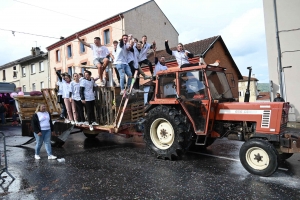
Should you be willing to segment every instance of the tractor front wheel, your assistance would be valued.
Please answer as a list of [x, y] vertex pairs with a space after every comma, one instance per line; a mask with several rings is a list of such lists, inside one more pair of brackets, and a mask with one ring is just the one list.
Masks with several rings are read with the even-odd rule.
[[276, 149], [271, 143], [262, 139], [250, 139], [241, 146], [239, 154], [240, 160], [245, 169], [250, 173], [255, 175], [264, 176], [266, 177], [271, 175], [278, 169], [279, 159], [278, 151]]
[[148, 112], [144, 125], [144, 140], [149, 150], [159, 158], [168, 159], [172, 160], [174, 158], [181, 156], [186, 150], [188, 146], [188, 142], [191, 138], [191, 134], [189, 130], [189, 124], [185, 116], [179, 111], [173, 108], [165, 106], [158, 106]]

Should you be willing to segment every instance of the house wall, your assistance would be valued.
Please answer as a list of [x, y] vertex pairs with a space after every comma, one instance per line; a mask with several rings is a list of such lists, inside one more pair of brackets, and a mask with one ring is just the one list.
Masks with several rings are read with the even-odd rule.
[[177, 46], [178, 42], [178, 37], [179, 35], [171, 23], [167, 18], [162, 11], [155, 2], [156, 1], [152, 1], [131, 10], [123, 14], [124, 16], [124, 30], [126, 34], [132, 34], [140, 41], [143, 35], [147, 35], [147, 42], [150, 43], [156, 41], [158, 51], [165, 49], [164, 44], [165, 40], [169, 40], [169, 46], [172, 47]]
[[217, 41], [214, 45], [214, 47], [207, 52], [204, 59], [207, 64], [213, 63], [217, 60], [220, 60], [220, 66], [226, 68], [226, 72], [228, 81], [231, 87], [231, 90], [233, 94], [234, 98], [239, 98], [238, 81], [238, 75], [235, 69], [234, 70], [233, 64], [227, 54], [220, 41]]
[[[41, 82], [44, 82], [44, 88], [49, 88], [49, 83], [48, 64], [48, 60], [45, 58], [42, 58], [38, 59], [34, 59], [30, 62], [20, 64], [8, 67], [0, 70], [1, 75], [0, 76], [2, 81], [3, 77], [3, 70], [5, 70], [6, 76], [6, 80], [2, 82], [11, 82], [15, 84], [17, 88], [20, 86], [23, 92], [23, 86], [25, 86], [27, 92], [33, 91], [32, 84], [34, 82], [36, 86], [35, 90], [41, 90]], [[44, 64], [44, 71], [40, 71], [39, 68], [39, 62], [43, 62]], [[17, 77], [13, 77], [13, 67], [16, 66], [17, 73]], [[31, 73], [31, 64], [35, 64], [35, 73]], [[22, 67], [25, 67], [25, 72], [26, 70], [25, 77], [22, 73]]]
[[[285, 80], [284, 82], [286, 90], [286, 95], [285, 100], [289, 102], [294, 109], [290, 109], [289, 121], [300, 121], [300, 93], [295, 91], [299, 91], [298, 86], [300, 70], [300, 39], [300, 33], [299, 29], [294, 31], [282, 32], [279, 33], [281, 52], [282, 67], [289, 66], [293, 67], [284, 70]], [[279, 79], [277, 63], [278, 51], [277, 53], [276, 33], [273, 0], [263, 0], [264, 9], [265, 25], [266, 39], [268, 58], [269, 74], [270, 80], [274, 81], [273, 82], [273, 97], [275, 97], [276, 93], [280, 91], [279, 83]], [[300, 5], [300, 0], [276, 0], [277, 9], [278, 29], [280, 31], [286, 30], [297, 29], [300, 27], [300, 15], [299, 11]], [[292, 52], [286, 52], [288, 51], [294, 51]]]
[[[250, 91], [250, 95], [249, 102], [256, 102], [257, 96], [258, 95], [257, 88], [257, 81], [250, 81], [250, 85], [249, 89]], [[244, 102], [245, 95], [248, 83], [247, 81], [240, 81], [238, 82], [239, 96], [239, 102]]]
[[[62, 72], [68, 72], [68, 67], [72, 67], [72, 71], [77, 73], [81, 72], [81, 68], [72, 66], [78, 66], [82, 65], [85, 61], [87, 66], [93, 66], [93, 55], [92, 51], [89, 47], [85, 47], [85, 52], [80, 54], [80, 43], [76, 38], [75, 40], [49, 51], [49, 59], [51, 74], [51, 86], [54, 87], [57, 80], [55, 72], [54, 67]], [[97, 30], [84, 35], [79, 38], [86, 40], [87, 43], [94, 43], [94, 37], [101, 37], [101, 42], [103, 45], [104, 39], [104, 31], [108, 29], [110, 30], [110, 43], [105, 46], [110, 50], [108, 51], [112, 51], [113, 47], [112, 41], [121, 39], [122, 33], [122, 22], [121, 20], [104, 27]], [[68, 59], [67, 52], [67, 48], [68, 44], [72, 46], [72, 57]], [[95, 77], [99, 75], [96, 69], [91, 69], [92, 75]], [[60, 50], [60, 62], [57, 62], [56, 53], [57, 50]]]

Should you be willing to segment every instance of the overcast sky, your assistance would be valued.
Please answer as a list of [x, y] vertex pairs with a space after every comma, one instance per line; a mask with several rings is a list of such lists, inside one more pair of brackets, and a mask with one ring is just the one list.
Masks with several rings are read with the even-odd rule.
[[[217, 35], [221, 35], [225, 43], [242, 74], [246, 76], [248, 75], [247, 67], [252, 65], [253, 73], [260, 83], [265, 83], [269, 81], [264, 23], [263, 4], [261, 0], [163, 0], [156, 0], [156, 2], [179, 33], [179, 42], [185, 44]], [[42, 35], [58, 38], [61, 36], [65, 37], [121, 12], [128, 10], [147, 1], [148, 0], [132, 0], [128, 1], [120, 0], [85, 0], [83, 1], [75, 0], [0, 0], [0, 29], [5, 29]], [[19, 33], [12, 34], [12, 32], [0, 30], [0, 66], [14, 60], [30, 55], [30, 47], [39, 46], [44, 52], [46, 47], [58, 41], [57, 39], [33, 36]], [[56, 13], [42, 8], [46, 8], [58, 12]]]

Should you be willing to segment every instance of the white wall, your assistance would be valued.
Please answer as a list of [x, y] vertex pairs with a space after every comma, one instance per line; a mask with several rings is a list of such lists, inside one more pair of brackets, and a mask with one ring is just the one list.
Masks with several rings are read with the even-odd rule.
[[[299, 87], [300, 61], [300, 30], [294, 30], [296, 31], [281, 32], [279, 33], [280, 43], [282, 55], [281, 57], [282, 61], [282, 67], [288, 66], [292, 66], [292, 68], [286, 69], [284, 71], [285, 76], [286, 96], [286, 100], [293, 106], [292, 113], [294, 109], [295, 114], [290, 114], [289, 121], [300, 121], [300, 98]], [[273, 92], [275, 97], [276, 93], [280, 91], [279, 84], [279, 80], [277, 66], [277, 59], [278, 55], [277, 51], [276, 36], [274, 9], [273, 0], [264, 0], [263, 2], [264, 6], [265, 24], [268, 57], [269, 73], [270, 81], [272, 79], [274, 88]], [[300, 28], [300, 14], [299, 10], [300, 6], [300, 0], [277, 0], [276, 3], [277, 7], [278, 29], [280, 31]], [[295, 52], [286, 52], [289, 51], [294, 51], [299, 50]]]

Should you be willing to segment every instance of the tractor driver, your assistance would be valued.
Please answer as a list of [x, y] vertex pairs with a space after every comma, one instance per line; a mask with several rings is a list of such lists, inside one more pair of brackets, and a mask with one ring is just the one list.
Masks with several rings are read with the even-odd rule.
[[186, 73], [182, 73], [180, 76], [181, 91], [181, 95], [183, 95], [187, 98], [201, 98], [201, 99], [205, 98], [205, 87], [203, 83], [193, 76], [192, 72], [188, 72]]

